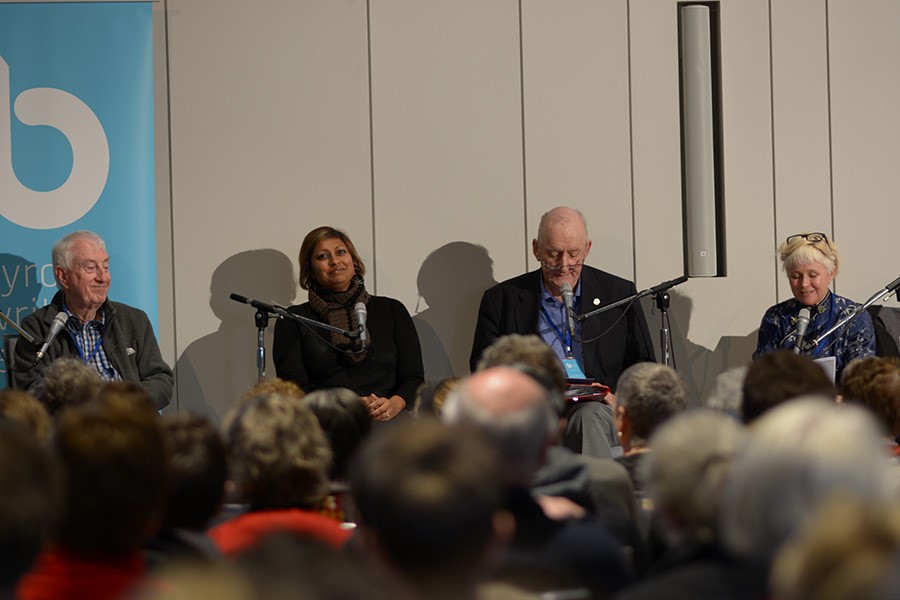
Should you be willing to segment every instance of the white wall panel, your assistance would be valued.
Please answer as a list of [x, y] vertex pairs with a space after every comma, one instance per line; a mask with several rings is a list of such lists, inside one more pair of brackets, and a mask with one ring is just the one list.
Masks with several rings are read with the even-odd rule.
[[[568, 205], [581, 209], [586, 216], [593, 245], [589, 263], [629, 279], [634, 277], [630, 159], [631, 150], [628, 111], [627, 5], [625, 0], [606, 2], [580, 0], [561, 3], [538, 0], [522, 0], [524, 138], [529, 240], [533, 238], [541, 215], [553, 206]], [[529, 268], [536, 268], [537, 263], [533, 258]]]
[[[897, 58], [900, 54], [900, 3], [874, 0], [840, 0], [828, 2], [831, 76], [832, 137], [834, 180], [834, 233], [842, 254], [842, 268], [835, 285], [837, 292], [861, 302], [900, 275], [900, 251], [898, 247], [898, 228], [900, 224], [900, 80]], [[898, 306], [896, 297], [892, 295], [891, 306]]]
[[295, 293], [296, 256], [303, 235], [316, 225], [331, 224], [347, 229], [366, 259], [372, 258], [367, 56], [365, 1], [304, 1], [170, 0], [168, 19], [170, 76], [172, 183], [179, 407], [220, 414], [256, 379], [254, 310], [227, 299], [230, 292], [280, 303], [290, 303]]
[[482, 291], [497, 281], [523, 271], [525, 246], [523, 218], [523, 194], [518, 2], [511, 0], [496, 1], [462, 0], [451, 2], [412, 0], [388, 0], [371, 3], [371, 45], [375, 231], [378, 294], [400, 298], [413, 312], [423, 345], [428, 379], [467, 373], [477, 308]]
[[[775, 0], [771, 2], [772, 18], [772, 90], [775, 172], [775, 212], [776, 236], [772, 243], [772, 251], [791, 234], [808, 231], [820, 231], [832, 236], [830, 142], [828, 92], [828, 65], [825, 3], [821, 0]], [[778, 300], [790, 299], [791, 293], [786, 276], [781, 270], [777, 274]]]
[[635, 257], [638, 288], [645, 288], [684, 274], [682, 218], [680, 115], [677, 7], [671, 0], [631, 2], [630, 23], [631, 116], [632, 121], [635, 237]]

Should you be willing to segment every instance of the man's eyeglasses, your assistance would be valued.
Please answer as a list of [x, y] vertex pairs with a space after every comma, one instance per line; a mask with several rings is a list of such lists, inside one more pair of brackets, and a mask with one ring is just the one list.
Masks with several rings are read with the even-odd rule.
[[547, 261], [542, 259], [541, 264], [544, 269], [551, 272], [557, 272], [561, 271], [565, 268], [572, 270], [580, 269], [584, 263], [583, 259], [578, 259], [577, 262], [569, 263], [565, 264]]
[[824, 241], [827, 245], [831, 246], [826, 234], [819, 232], [813, 232], [811, 233], [797, 234], [789, 236], [786, 241], [789, 243], [798, 238], [800, 238], [814, 244]]

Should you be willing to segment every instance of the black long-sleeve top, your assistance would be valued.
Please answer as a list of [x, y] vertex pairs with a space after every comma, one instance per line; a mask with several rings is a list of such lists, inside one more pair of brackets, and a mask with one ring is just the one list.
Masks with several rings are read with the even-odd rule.
[[[280, 319], [274, 328], [273, 357], [277, 377], [294, 381], [306, 392], [322, 388], [345, 387], [363, 396], [373, 393], [382, 397], [401, 396], [411, 410], [417, 389], [424, 382], [424, 371], [419, 340], [411, 317], [403, 304], [393, 298], [370, 296], [367, 305], [367, 325], [371, 339], [367, 357], [358, 364], [330, 345], [331, 334], [326, 330], [288, 319]], [[322, 322], [307, 302], [287, 309], [292, 313]]]

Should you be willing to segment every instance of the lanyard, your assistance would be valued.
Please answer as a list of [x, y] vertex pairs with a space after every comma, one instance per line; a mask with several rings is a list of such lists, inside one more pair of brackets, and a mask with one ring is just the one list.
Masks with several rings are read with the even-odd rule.
[[567, 328], [564, 335], [560, 328], [554, 321], [542, 302], [540, 309], [546, 320], [549, 323], [556, 334], [563, 343], [565, 348], [565, 353], [567, 358], [573, 358], [572, 345], [572, 341], [570, 333]]
[[[103, 333], [101, 328], [101, 332], [97, 342], [90, 353], [86, 358], [85, 355], [84, 350], [78, 336], [69, 331], [70, 336], [73, 340], [80, 356], [85, 363], [90, 363], [98, 351], [101, 346], [103, 338]], [[82, 332], [90, 325], [85, 324]]]

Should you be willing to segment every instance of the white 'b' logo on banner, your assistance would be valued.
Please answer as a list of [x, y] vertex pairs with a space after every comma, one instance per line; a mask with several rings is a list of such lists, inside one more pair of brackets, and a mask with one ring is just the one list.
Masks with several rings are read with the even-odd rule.
[[72, 169], [66, 181], [56, 189], [48, 191], [36, 191], [22, 184], [14, 172], [12, 162], [9, 69], [7, 63], [0, 56], [0, 214], [17, 225], [33, 229], [51, 229], [65, 226], [84, 216], [98, 200], [106, 184], [109, 170], [109, 149], [106, 134], [96, 115], [82, 100], [67, 92], [53, 88], [32, 88], [20, 93], [15, 102], [15, 114], [22, 123], [32, 126], [49, 126], [58, 130], [68, 139], [72, 152]]

